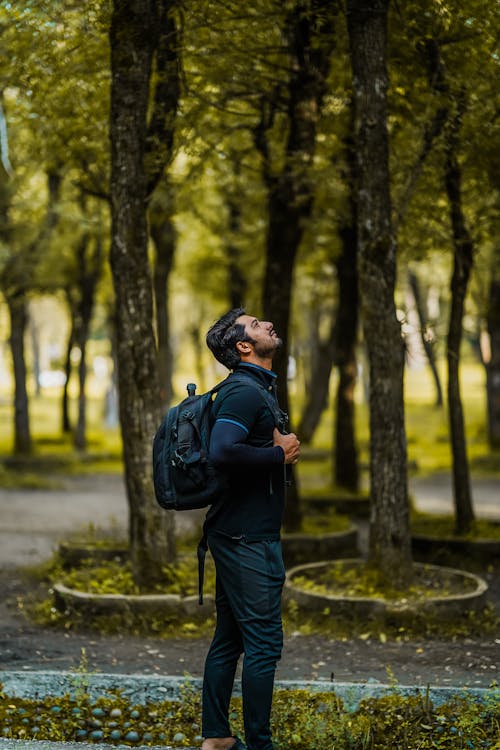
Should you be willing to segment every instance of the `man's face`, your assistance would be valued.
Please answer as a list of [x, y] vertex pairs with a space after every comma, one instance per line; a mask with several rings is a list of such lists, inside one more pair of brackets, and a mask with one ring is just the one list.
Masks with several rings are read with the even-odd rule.
[[246, 335], [253, 341], [254, 351], [257, 356], [264, 358], [272, 358], [276, 350], [280, 348], [283, 343], [274, 330], [272, 322], [262, 321], [252, 316], [244, 314], [239, 317], [236, 322], [244, 326]]

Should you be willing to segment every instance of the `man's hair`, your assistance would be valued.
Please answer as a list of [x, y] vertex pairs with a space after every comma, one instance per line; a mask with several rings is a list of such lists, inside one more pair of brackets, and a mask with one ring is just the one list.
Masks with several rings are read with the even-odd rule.
[[206, 336], [206, 343], [216, 359], [229, 369], [232, 370], [240, 363], [240, 356], [236, 348], [237, 341], [247, 341], [254, 343], [253, 339], [246, 335], [244, 326], [240, 323], [235, 322], [241, 315], [245, 314], [245, 308], [235, 308], [225, 314], [211, 326]]

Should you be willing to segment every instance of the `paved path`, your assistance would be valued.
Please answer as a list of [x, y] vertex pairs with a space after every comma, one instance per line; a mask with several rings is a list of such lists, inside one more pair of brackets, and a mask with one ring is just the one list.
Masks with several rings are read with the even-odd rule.
[[[48, 558], [57, 546], [59, 540], [77, 532], [92, 527], [111, 531], [121, 538], [127, 538], [128, 511], [123, 480], [120, 476], [106, 475], [76, 477], [65, 480], [66, 488], [46, 490], [10, 490], [0, 489], [0, 565], [5, 568], [38, 563]], [[445, 473], [426, 478], [413, 478], [410, 482], [410, 487], [417, 509], [434, 513], [453, 513], [453, 503], [451, 477]], [[500, 520], [500, 479], [481, 479], [473, 481], [474, 504], [478, 516]], [[200, 517], [200, 512], [175, 514], [176, 524], [189, 529]]]
[[[33, 490], [29, 489], [8, 490], [0, 488], [0, 564], [2, 568], [37, 564], [49, 558], [60, 540], [81, 531], [85, 532], [92, 528], [112, 532], [117, 538], [127, 539], [128, 509], [123, 478], [117, 475], [94, 475], [64, 479], [64, 486], [54, 489]], [[199, 513], [175, 514], [176, 526], [188, 528], [195, 523]]]
[[[409, 485], [409, 489], [414, 498], [417, 510], [433, 513], [453, 513], [453, 500], [452, 479], [450, 474], [444, 473], [422, 478], [411, 478]], [[500, 479], [490, 478], [473, 478], [472, 483], [472, 491], [474, 508], [478, 518], [485, 518], [500, 521]]]

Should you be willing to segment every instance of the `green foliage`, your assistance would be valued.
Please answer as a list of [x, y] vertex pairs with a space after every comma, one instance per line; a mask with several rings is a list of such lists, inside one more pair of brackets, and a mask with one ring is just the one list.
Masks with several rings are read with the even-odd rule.
[[[272, 713], [272, 727], [277, 750], [316, 750], [321, 747], [331, 747], [337, 750], [385, 750], [390, 747], [402, 750], [456, 750], [460, 748], [492, 748], [500, 728], [500, 706], [494, 699], [483, 701], [458, 697], [435, 707], [427, 696], [401, 696], [395, 688], [393, 693], [385, 697], [364, 700], [355, 711], [348, 712], [334, 693], [312, 693], [304, 690], [276, 691]], [[4, 695], [0, 707], [0, 730], [4, 738], [69, 741], [80, 740], [110, 744], [193, 746], [201, 741], [200, 717], [201, 713], [200, 695], [187, 683], [178, 700], [133, 705], [119, 691], [93, 700], [80, 688], [61, 698], [46, 697], [42, 700], [30, 700]], [[241, 699], [232, 700], [230, 717], [233, 731], [242, 736]]]

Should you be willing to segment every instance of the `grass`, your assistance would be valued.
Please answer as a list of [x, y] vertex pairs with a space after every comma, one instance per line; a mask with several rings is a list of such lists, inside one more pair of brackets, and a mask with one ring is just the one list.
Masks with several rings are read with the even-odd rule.
[[[74, 448], [72, 435], [61, 433], [61, 398], [57, 389], [52, 389], [39, 397], [31, 396], [30, 401], [30, 417], [33, 445], [33, 453], [28, 456], [13, 456], [13, 405], [6, 397], [0, 399], [0, 475], [3, 486], [11, 488], [22, 487], [45, 488], [48, 482], [57, 481], [57, 475], [73, 475], [103, 473], [118, 473], [122, 471], [122, 446], [119, 428], [105, 428], [102, 423], [103, 404], [101, 398], [88, 397], [87, 432], [87, 450], [82, 453]], [[55, 479], [46, 479], [49, 472]], [[76, 418], [73, 402], [73, 420]]]

